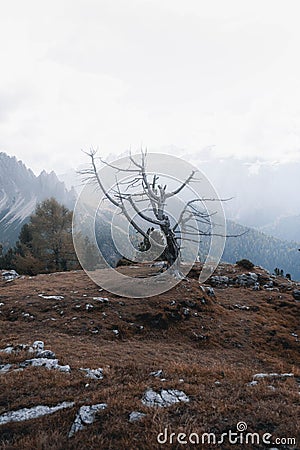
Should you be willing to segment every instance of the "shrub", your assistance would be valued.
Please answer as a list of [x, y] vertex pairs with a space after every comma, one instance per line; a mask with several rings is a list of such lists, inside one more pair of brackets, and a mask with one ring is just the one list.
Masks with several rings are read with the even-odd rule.
[[254, 266], [254, 265], [250, 260], [246, 259], [243, 259], [236, 262], [237, 265], [246, 269], [251, 270]]

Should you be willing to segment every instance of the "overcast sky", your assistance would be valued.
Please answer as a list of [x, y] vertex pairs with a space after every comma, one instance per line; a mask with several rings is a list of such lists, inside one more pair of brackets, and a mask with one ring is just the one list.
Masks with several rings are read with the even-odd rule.
[[10, 0], [1, 2], [0, 25], [0, 150], [16, 156], [37, 172], [44, 168], [61, 173], [83, 161], [81, 150], [99, 146], [101, 154], [120, 153], [130, 148], [135, 151], [142, 145], [151, 150], [178, 148], [184, 153], [199, 153], [204, 148], [212, 145], [216, 156], [232, 155], [281, 160], [299, 159], [300, 139], [300, 61], [299, 55], [300, 33], [299, 21], [300, 1], [280, 0], [209, 0], [81, 0]]

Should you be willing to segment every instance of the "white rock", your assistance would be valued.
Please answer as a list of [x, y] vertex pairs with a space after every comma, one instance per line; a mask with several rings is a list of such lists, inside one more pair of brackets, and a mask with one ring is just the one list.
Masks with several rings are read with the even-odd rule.
[[281, 374], [275, 373], [258, 373], [253, 376], [253, 380], [256, 380], [266, 378], [287, 378], [292, 377], [295, 375], [292, 373], [285, 373]]
[[103, 379], [104, 377], [103, 373], [103, 369], [101, 368], [96, 369], [84, 368], [80, 368], [81, 371], [85, 371], [86, 373], [86, 377], [93, 379], [100, 380], [98, 379]]
[[11, 364], [5, 364], [1, 365], [0, 363], [0, 374], [3, 373], [1, 374], [8, 372], [12, 366]]
[[108, 298], [100, 297], [93, 297], [94, 302], [95, 301], [98, 301], [102, 303], [108, 303], [109, 301], [109, 299]]
[[40, 297], [44, 299], [51, 300], [49, 299], [57, 300], [61, 300], [65, 297], [63, 296], [52, 296], [54, 295], [47, 296], [43, 294], [39, 294], [39, 298]]
[[171, 389], [165, 390], [163, 388], [159, 394], [151, 389], [148, 389], [144, 394], [142, 399], [142, 403], [147, 406], [151, 406], [166, 407], [179, 402], [189, 402], [189, 399], [183, 391], [180, 391]]
[[161, 368], [160, 370], [149, 373], [151, 374], [148, 375], [153, 376], [159, 378], [163, 375], [163, 371]]
[[34, 359], [25, 360], [22, 364], [21, 362], [20, 367], [34, 366], [35, 367], [45, 367], [48, 369], [55, 369], [64, 372], [70, 372], [71, 370], [69, 365], [62, 366], [58, 364], [58, 359], [38, 358], [32, 358]]
[[147, 414], [136, 411], [134, 411], [130, 413], [129, 418], [129, 422], [133, 423], [134, 422], [141, 420], [142, 418], [146, 416], [146, 415]]
[[61, 409], [73, 407], [75, 402], [64, 402], [52, 407], [40, 405], [30, 408], [25, 408], [15, 411], [11, 411], [0, 415], [0, 425], [2, 425], [11, 422], [17, 422], [34, 419], [42, 416], [51, 414]]
[[50, 350], [45, 350], [41, 351], [38, 351], [36, 355], [37, 359], [38, 358], [55, 359], [56, 357], [55, 353]]
[[34, 341], [32, 346], [35, 350], [42, 351], [44, 350], [44, 342], [42, 341]]
[[101, 404], [97, 404], [90, 406], [82, 406], [79, 410], [72, 425], [68, 436], [71, 437], [77, 432], [85, 428], [86, 425], [92, 424], [95, 420], [96, 413], [107, 408], [107, 404], [103, 403]]
[[14, 349], [14, 348], [13, 346], [9, 346], [5, 348], [0, 350], [0, 352], [6, 353], [9, 354], [13, 353]]
[[19, 277], [18, 273], [14, 270], [7, 270], [2, 272], [2, 278], [7, 281], [11, 281]]

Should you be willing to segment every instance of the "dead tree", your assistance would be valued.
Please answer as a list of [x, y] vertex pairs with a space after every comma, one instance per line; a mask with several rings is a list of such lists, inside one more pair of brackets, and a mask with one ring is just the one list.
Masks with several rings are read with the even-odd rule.
[[[176, 277], [180, 277], [180, 255], [182, 246], [185, 241], [196, 242], [196, 236], [211, 236], [212, 215], [203, 208], [198, 207], [206, 201], [219, 201], [219, 199], [198, 198], [187, 201], [176, 221], [169, 216], [167, 210], [167, 201], [175, 197], [189, 185], [197, 180], [196, 171], [192, 171], [185, 181], [179, 184], [175, 189], [168, 191], [166, 184], [159, 184], [159, 175], [147, 173], [147, 152], [142, 151], [139, 159], [130, 155], [129, 159], [130, 165], [126, 168], [121, 168], [105, 161], [101, 158], [96, 156], [96, 152], [92, 149], [88, 154], [91, 161], [89, 168], [81, 171], [84, 181], [94, 181], [110, 203], [115, 206], [150, 247], [154, 242], [151, 238], [151, 231], [159, 229], [164, 242], [163, 258], [171, 269]], [[116, 171], [116, 182], [113, 188], [107, 188], [97, 168], [96, 160]], [[120, 172], [124, 172], [128, 179], [120, 181], [117, 176]], [[133, 211], [139, 220], [132, 217], [129, 210]], [[142, 204], [148, 207], [142, 208]]]

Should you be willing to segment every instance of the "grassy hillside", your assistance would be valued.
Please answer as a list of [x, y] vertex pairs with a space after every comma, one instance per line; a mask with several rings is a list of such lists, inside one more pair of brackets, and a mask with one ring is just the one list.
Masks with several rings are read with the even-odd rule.
[[[274, 279], [275, 290], [267, 290], [262, 287], [269, 275], [255, 267], [262, 288], [258, 291], [234, 285], [215, 289], [215, 296], [209, 296], [198, 284], [198, 265], [186, 280], [167, 293], [152, 298], [138, 299], [122, 298], [101, 290], [81, 271], [28, 277], [1, 284], [0, 313], [0, 348], [42, 340], [47, 348], [54, 352], [61, 365], [70, 364], [70, 373], [43, 367], [27, 367], [20, 371], [19, 363], [31, 357], [26, 350], [21, 348], [11, 354], [0, 352], [0, 364], [12, 364], [6, 373], [0, 373], [0, 416], [9, 411], [41, 405], [53, 406], [64, 401], [75, 402], [73, 407], [36, 419], [0, 425], [0, 448], [5, 449], [116, 449], [147, 449], [213, 448], [225, 450], [233, 448], [228, 443], [212, 446], [170, 444], [158, 445], [156, 436], [166, 428], [171, 432], [197, 433], [214, 432], [218, 436], [231, 430], [235, 433], [237, 422], [245, 421], [249, 432], [270, 433], [273, 438], [294, 437], [299, 441], [297, 446], [275, 446], [279, 448], [300, 448], [299, 423], [296, 419], [299, 409], [299, 312], [300, 304], [292, 296], [294, 284], [280, 278]], [[150, 388], [159, 393], [163, 389], [178, 389], [188, 396], [190, 402], [180, 402], [166, 408], [157, 408], [144, 405], [141, 400], [145, 391]], [[107, 408], [97, 414], [95, 422], [69, 438], [68, 433], [80, 406], [107, 403]], [[217, 274], [236, 278], [241, 269], [233, 265], [220, 265]], [[293, 373], [290, 378], [263, 378], [252, 384], [255, 373]], [[103, 379], [90, 380], [80, 368], [103, 368]], [[118, 269], [138, 277], [147, 270], [138, 267]], [[141, 420], [130, 423], [129, 416], [134, 410], [145, 414]], [[265, 445], [236, 445], [236, 449], [266, 449]], [[150, 373], [160, 371], [157, 377]], [[100, 296], [109, 300], [99, 300]]]

